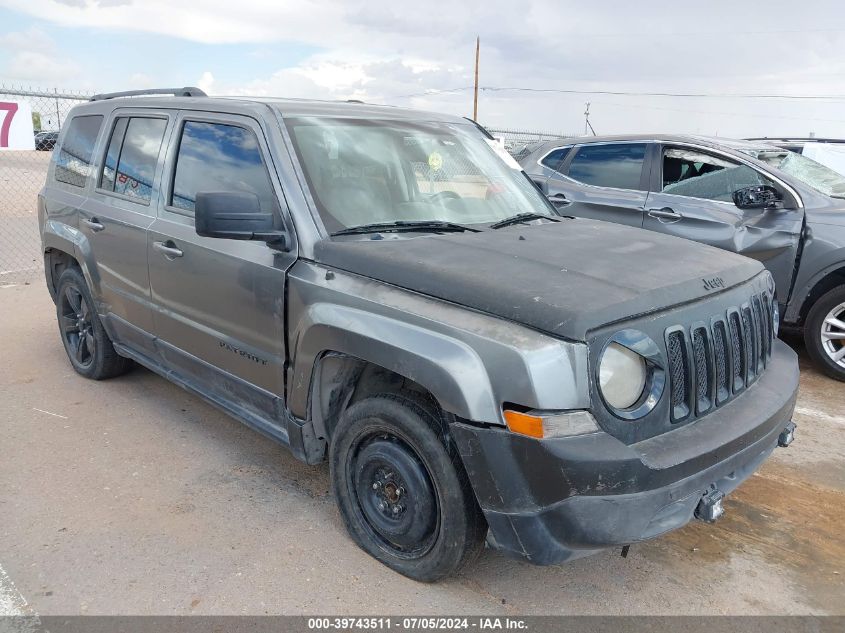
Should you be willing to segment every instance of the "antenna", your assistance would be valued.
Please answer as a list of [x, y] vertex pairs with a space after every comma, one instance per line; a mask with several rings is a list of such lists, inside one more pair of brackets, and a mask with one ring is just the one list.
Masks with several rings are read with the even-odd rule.
[[473, 115], [472, 118], [473, 121], [477, 121], [478, 99], [478, 89], [479, 67], [480, 39], [477, 35], [476, 44], [475, 60], [474, 83]]

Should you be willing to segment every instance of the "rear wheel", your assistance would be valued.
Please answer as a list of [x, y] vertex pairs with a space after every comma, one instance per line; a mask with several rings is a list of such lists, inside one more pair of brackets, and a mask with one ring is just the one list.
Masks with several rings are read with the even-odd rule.
[[487, 527], [457, 452], [441, 440], [443, 425], [438, 413], [414, 398], [385, 394], [367, 398], [351, 406], [343, 415], [332, 438], [331, 455], [332, 484], [337, 502], [349, 533], [359, 546], [388, 567], [419, 581], [432, 582], [456, 572], [475, 558], [482, 548]]
[[813, 305], [808, 314], [804, 329], [804, 337], [808, 353], [818, 368], [831, 377], [845, 382], [845, 287], [841, 286], [831, 290], [825, 294]]
[[126, 372], [131, 366], [131, 361], [118, 355], [102, 325], [94, 307], [94, 302], [83, 276], [78, 268], [67, 268], [61, 275], [57, 284], [56, 307], [60, 333], [68, 358], [76, 372], [88, 378], [98, 380], [113, 377]]

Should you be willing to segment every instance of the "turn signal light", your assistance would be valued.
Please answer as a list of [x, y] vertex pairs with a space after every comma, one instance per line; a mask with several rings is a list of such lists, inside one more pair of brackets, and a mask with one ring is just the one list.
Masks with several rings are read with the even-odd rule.
[[599, 428], [593, 416], [588, 411], [554, 412], [538, 411], [520, 412], [512, 410], [503, 410], [503, 416], [508, 428], [511, 432], [539, 439], [544, 439], [555, 437], [572, 436], [598, 432]]

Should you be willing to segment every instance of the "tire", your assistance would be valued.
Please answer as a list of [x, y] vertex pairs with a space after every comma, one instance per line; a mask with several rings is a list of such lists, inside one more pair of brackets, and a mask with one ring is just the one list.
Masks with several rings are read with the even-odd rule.
[[810, 357], [816, 366], [825, 374], [840, 381], [845, 381], [845, 286], [839, 286], [829, 291], [816, 301], [809, 311], [804, 327], [804, 336], [806, 348]]
[[333, 435], [330, 453], [331, 479], [335, 497], [348, 532], [359, 547], [393, 570], [420, 582], [433, 582], [457, 572], [475, 559], [483, 548], [487, 526], [457, 452], [445, 432], [445, 422], [437, 409], [412, 396], [383, 394], [366, 398], [354, 404], [343, 413]]
[[76, 372], [85, 377], [96, 380], [111, 378], [125, 373], [132, 365], [132, 361], [119, 355], [115, 349], [96, 312], [95, 305], [89, 289], [80, 270], [71, 266], [62, 273], [57, 284], [56, 307], [60, 336], [71, 364]]

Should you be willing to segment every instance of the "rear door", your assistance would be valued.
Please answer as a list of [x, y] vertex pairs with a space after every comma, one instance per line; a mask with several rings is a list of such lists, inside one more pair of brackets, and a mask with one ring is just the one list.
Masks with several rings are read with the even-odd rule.
[[[778, 296], [784, 302], [788, 297], [803, 224], [803, 210], [790, 192], [760, 170], [729, 155], [688, 146], [667, 144], [660, 147], [659, 159], [653, 171], [643, 228], [690, 239], [758, 259], [768, 268], [775, 278]], [[741, 210], [733, 203], [733, 192], [743, 187], [763, 184], [774, 186], [784, 195], [784, 210]]]
[[152, 335], [153, 327], [147, 259], [147, 230], [155, 218], [152, 202], [157, 195], [157, 176], [161, 167], [160, 155], [164, 139], [174, 118], [173, 113], [165, 110], [117, 109], [107, 121], [107, 132], [94, 190], [80, 210], [79, 230], [87, 237], [97, 265], [100, 293], [112, 331], [119, 341], [147, 354], [152, 353]]
[[285, 270], [295, 261], [295, 251], [281, 253], [262, 242], [201, 237], [195, 232], [194, 202], [199, 191], [247, 191], [257, 194], [263, 210], [274, 210], [282, 227], [288, 216], [281, 188], [274, 169], [263, 130], [255, 119], [239, 115], [181, 111], [166, 163], [161, 204], [149, 234], [149, 266], [159, 351], [167, 366], [204, 393], [233, 409], [242, 417], [257, 416], [262, 419], [281, 419], [284, 391], [285, 333]]
[[647, 153], [651, 144], [644, 142], [611, 142], [579, 145], [571, 152], [557, 169], [558, 176], [549, 178], [546, 185], [550, 199], [561, 193], [571, 204], [563, 208], [563, 213], [639, 227], [643, 220], [643, 213], [647, 195], [648, 173]]

